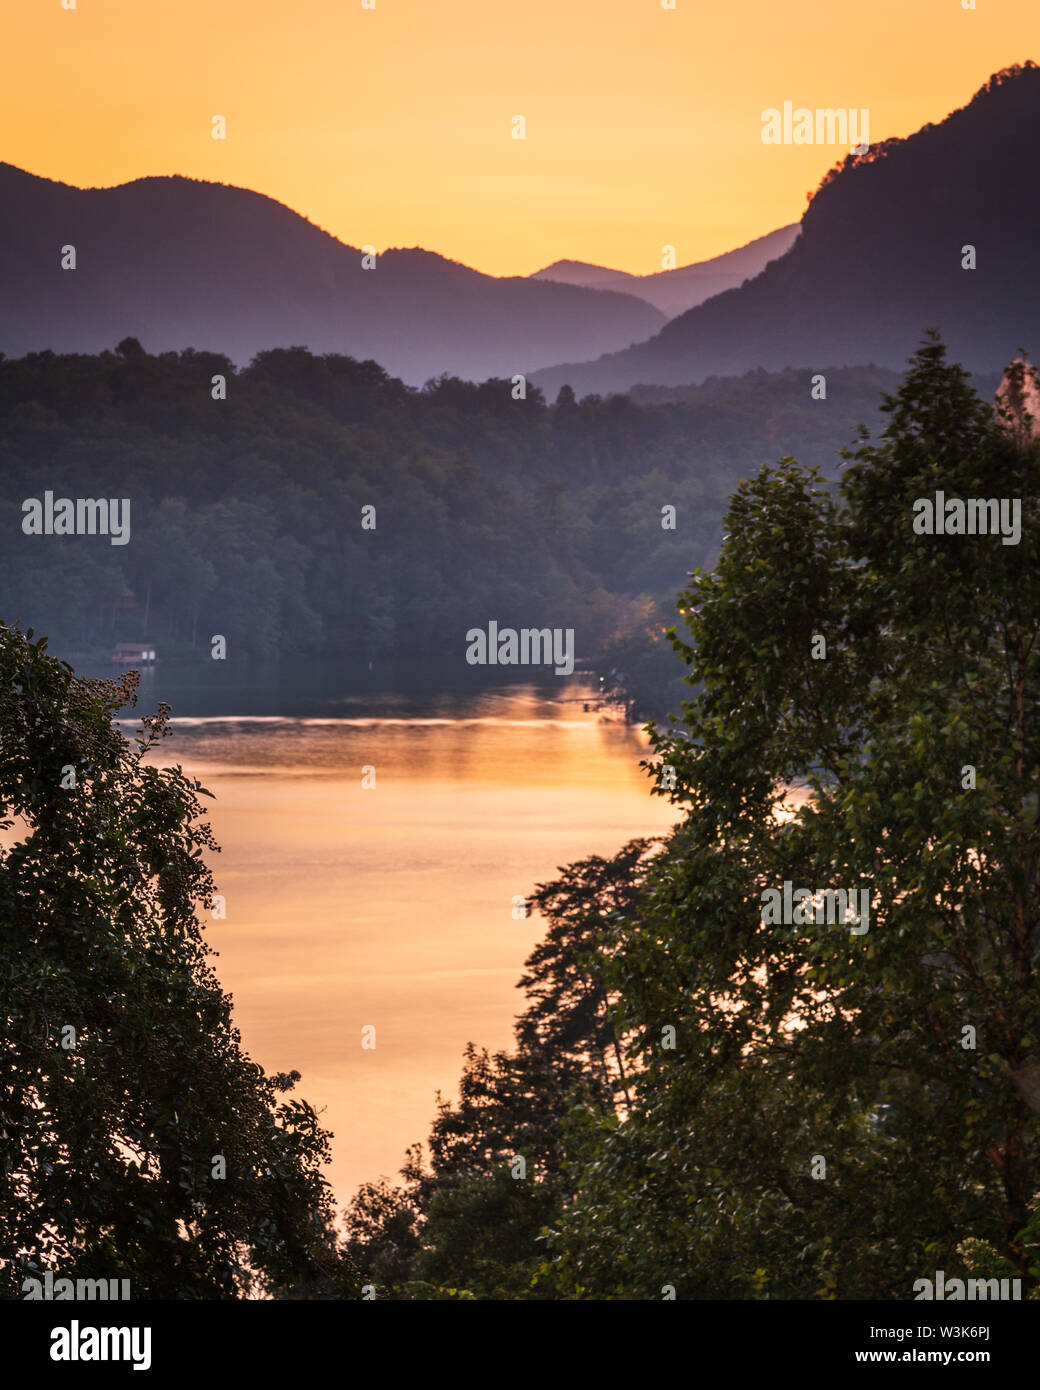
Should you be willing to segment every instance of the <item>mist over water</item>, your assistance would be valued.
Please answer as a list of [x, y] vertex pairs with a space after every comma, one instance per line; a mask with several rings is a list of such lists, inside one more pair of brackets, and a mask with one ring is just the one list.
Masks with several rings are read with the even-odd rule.
[[[360, 1181], [396, 1175], [408, 1144], [425, 1139], [439, 1090], [454, 1096], [465, 1043], [508, 1048], [522, 1000], [515, 987], [525, 958], [544, 930], [540, 918], [514, 921], [511, 901], [577, 858], [613, 852], [632, 836], [655, 833], [677, 818], [638, 766], [646, 745], [641, 732], [583, 706], [590, 688], [561, 680], [548, 689], [528, 686], [426, 697], [406, 694], [357, 697], [343, 715], [175, 715], [162, 760], [180, 764], [216, 796], [209, 817], [222, 852], [211, 865], [228, 915], [206, 927], [221, 982], [232, 994], [245, 1048], [268, 1070], [300, 1070], [297, 1092], [313, 1103], [334, 1135], [330, 1179], [342, 1204]], [[376, 1027], [377, 1049], [362, 1051], [362, 1027]], [[361, 787], [365, 766], [375, 767], [376, 788]]]

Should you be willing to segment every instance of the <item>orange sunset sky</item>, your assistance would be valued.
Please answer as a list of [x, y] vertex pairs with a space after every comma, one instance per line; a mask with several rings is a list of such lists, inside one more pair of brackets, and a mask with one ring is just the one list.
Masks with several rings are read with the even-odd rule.
[[[643, 273], [659, 270], [662, 245], [674, 244], [679, 265], [723, 252], [802, 216], [806, 195], [843, 151], [833, 146], [763, 146], [761, 112], [788, 99], [798, 106], [868, 108], [871, 142], [908, 133], [966, 103], [993, 71], [1040, 54], [1039, 0], [978, 0], [971, 11], [959, 0], [874, 0], [852, 7], [829, 0], [677, 0], [673, 11], [656, 0], [376, 0], [375, 10], [362, 10], [362, 0], [77, 0], [73, 11], [57, 0], [3, 0], [0, 51], [0, 159], [41, 175], [82, 186], [108, 186], [146, 175], [174, 173], [249, 187], [278, 199], [353, 246], [423, 246], [493, 274], [524, 274], [564, 256]], [[227, 140], [211, 139], [211, 117], [227, 119]], [[526, 117], [527, 139], [510, 137], [515, 115]]]

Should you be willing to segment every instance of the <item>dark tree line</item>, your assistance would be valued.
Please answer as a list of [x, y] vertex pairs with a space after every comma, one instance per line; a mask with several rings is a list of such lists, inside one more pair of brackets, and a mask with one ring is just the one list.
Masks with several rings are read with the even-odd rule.
[[[287, 349], [263, 353], [243, 372], [216, 354], [191, 351], [150, 356], [131, 339], [96, 357], [39, 353], [0, 364], [0, 587], [6, 618], [48, 633], [53, 651], [104, 658], [117, 641], [155, 641], [164, 657], [205, 658], [212, 634], [223, 634], [236, 657], [382, 659], [437, 669], [462, 664], [466, 629], [495, 616], [501, 625], [574, 627], [579, 654], [589, 659], [617, 639], [638, 664], [647, 605], [671, 597], [693, 563], [704, 563], [718, 546], [726, 499], [738, 482], [797, 439], [815, 461], [832, 460], [858, 420], [873, 416], [879, 386], [894, 378], [867, 368], [834, 373], [828, 402], [810, 400], [808, 372], [758, 374], [696, 388], [685, 397], [638, 404], [624, 396], [547, 404], [535, 386], [517, 401], [509, 381], [466, 382], [446, 377], [411, 390], [372, 363]], [[47, 490], [57, 496], [130, 498], [131, 542], [117, 548], [102, 536], [25, 536], [21, 504]], [[375, 507], [376, 530], [362, 529], [362, 507]], [[225, 378], [226, 400], [213, 400], [211, 378]], [[662, 528], [663, 506], [676, 507], [675, 530]]]

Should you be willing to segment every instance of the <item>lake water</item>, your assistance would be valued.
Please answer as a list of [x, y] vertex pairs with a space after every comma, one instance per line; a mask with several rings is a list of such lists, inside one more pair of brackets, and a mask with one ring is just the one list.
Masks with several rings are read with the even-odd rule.
[[[513, 920], [512, 901], [576, 858], [612, 852], [632, 836], [655, 833], [676, 819], [670, 805], [648, 793], [642, 733], [583, 707], [580, 683], [560, 681], [555, 686], [455, 692], [436, 699], [380, 695], [339, 702], [333, 715], [221, 714], [173, 718], [174, 735], [162, 744], [163, 760], [180, 764], [217, 796], [209, 817], [222, 852], [212, 864], [228, 915], [207, 928], [218, 974], [232, 995], [245, 1049], [268, 1070], [301, 1071], [297, 1092], [317, 1107], [334, 1137], [330, 1178], [341, 1206], [361, 1181], [397, 1174], [407, 1145], [426, 1138], [439, 1090], [454, 1097], [466, 1041], [496, 1049], [511, 1046], [513, 1020], [524, 1002], [516, 987], [524, 959], [544, 929], [539, 919]], [[362, 1028], [376, 1027], [376, 1049], [362, 1050]], [[364, 767], [375, 769], [375, 788], [362, 788]]]

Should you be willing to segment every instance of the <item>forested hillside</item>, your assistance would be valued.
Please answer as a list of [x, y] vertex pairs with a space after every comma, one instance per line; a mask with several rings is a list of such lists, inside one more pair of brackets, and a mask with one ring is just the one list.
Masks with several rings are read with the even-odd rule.
[[[462, 661], [465, 629], [494, 617], [503, 624], [575, 627], [579, 657], [589, 658], [642, 623], [649, 601], [669, 602], [690, 568], [708, 561], [719, 544], [725, 501], [740, 480], [789, 451], [834, 473], [838, 449], [875, 418], [879, 395], [895, 378], [869, 367], [831, 373], [826, 400], [811, 400], [809, 372], [755, 373], [690, 389], [677, 399], [638, 404], [624, 397], [575, 402], [568, 391], [551, 405], [533, 388], [519, 401], [506, 380], [473, 385], [448, 378], [410, 389], [372, 363], [290, 349], [265, 353], [240, 373], [224, 357], [197, 351], [149, 357], [130, 339], [117, 350], [92, 357], [39, 354], [0, 363], [0, 585], [6, 616], [49, 634], [53, 651], [104, 657], [116, 641], [154, 640], [165, 655], [206, 655], [211, 634], [224, 634], [238, 656], [275, 658], [329, 654], [406, 660], [426, 666]], [[130, 498], [130, 543], [114, 546], [106, 536], [23, 535], [23, 500], [53, 496]], [[362, 528], [362, 507], [375, 506], [375, 530]], [[661, 526], [665, 506], [676, 507], [674, 531]], [[226, 400], [213, 397], [218, 375], [226, 379]]]

